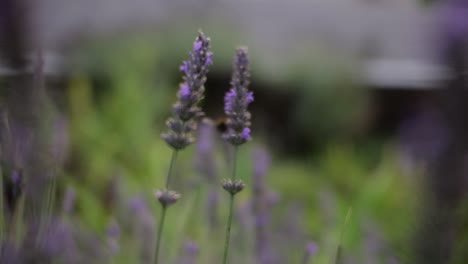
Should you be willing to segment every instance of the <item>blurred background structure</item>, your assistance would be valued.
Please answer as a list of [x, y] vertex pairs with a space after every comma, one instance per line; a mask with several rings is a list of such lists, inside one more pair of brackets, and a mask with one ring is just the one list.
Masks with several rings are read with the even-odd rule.
[[[344, 263], [468, 263], [468, 101], [468, 1], [348, 0], [277, 1], [253, 0], [236, 1], [216, 0], [181, 1], [117, 0], [0, 0], [0, 140], [4, 219], [0, 223], [4, 227], [1, 260], [7, 263], [41, 263], [47, 259], [76, 263], [151, 263], [155, 220], [159, 211], [151, 192], [163, 182], [170, 150], [159, 137], [180, 81], [179, 64], [186, 56], [197, 30], [202, 29], [213, 40], [214, 64], [209, 73], [203, 106], [208, 118], [214, 120], [200, 127], [198, 145], [182, 155], [176, 185], [184, 194], [177, 214], [171, 218], [164, 258], [170, 263], [218, 263], [226, 199], [217, 186], [226, 169], [225, 145], [219, 140], [216, 124], [223, 115], [223, 95], [228, 90], [233, 51], [239, 44], [248, 46], [252, 61], [253, 119], [253, 140], [242, 152], [240, 173], [252, 192], [244, 192], [238, 207], [239, 224], [233, 236], [236, 263], [294, 263], [310, 257], [311, 263], [332, 263], [338, 244], [342, 243]], [[24, 249], [30, 247], [24, 237], [37, 237], [38, 247], [26, 253]], [[353, 207], [353, 216], [345, 228], [343, 224], [348, 207]], [[344, 228], [343, 242], [338, 238]]]

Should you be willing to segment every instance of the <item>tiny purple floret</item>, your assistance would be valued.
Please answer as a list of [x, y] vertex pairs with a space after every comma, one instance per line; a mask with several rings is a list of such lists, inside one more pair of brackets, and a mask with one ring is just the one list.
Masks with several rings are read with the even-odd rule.
[[308, 242], [306, 246], [306, 252], [310, 255], [311, 255], [315, 254], [318, 248], [315, 242]]
[[190, 89], [187, 83], [186, 84], [185, 82], [180, 84], [179, 96], [184, 97], [185, 97], [189, 96], [191, 92], [190, 93]]
[[234, 100], [235, 100], [236, 95], [236, 91], [235, 89], [230, 89], [227, 94], [226, 92], [225, 99], [225, 111], [232, 111], [232, 105]]
[[251, 91], [247, 93], [246, 100], [248, 104], [254, 101], [253, 92], [251, 92]]
[[180, 71], [184, 72], [184, 73], [188, 71], [188, 65], [187, 61], [183, 61], [179, 68]]
[[194, 42], [193, 47], [193, 49], [196, 53], [197, 52], [201, 49], [202, 46], [202, 42], [198, 40]]
[[244, 139], [248, 139], [250, 136], [250, 128], [246, 127], [242, 130], [241, 137]]
[[213, 52], [209, 51], [210, 52], [207, 52], [205, 64], [205, 66], [211, 65], [212, 64], [212, 60]]

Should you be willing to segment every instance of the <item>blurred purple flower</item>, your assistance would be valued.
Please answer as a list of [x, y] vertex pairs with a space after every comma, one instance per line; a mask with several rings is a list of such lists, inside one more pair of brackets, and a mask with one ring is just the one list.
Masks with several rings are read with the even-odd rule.
[[119, 242], [120, 228], [117, 222], [115, 221], [111, 221], [108, 225], [106, 229], [107, 240], [107, 244], [109, 252], [111, 255], [115, 255], [120, 249]]
[[253, 163], [252, 184], [252, 212], [254, 217], [255, 231], [255, 252], [256, 262], [259, 264], [268, 264], [273, 263], [274, 257], [272, 254], [272, 249], [270, 232], [269, 228], [270, 218], [270, 210], [271, 206], [269, 194], [266, 184], [265, 179], [270, 163], [270, 156], [267, 150], [262, 147], [257, 146], [253, 149], [252, 156]]
[[315, 254], [318, 248], [316, 243], [312, 241], [310, 242], [308, 242], [306, 246], [306, 252], [311, 255]]
[[65, 193], [63, 201], [63, 212], [67, 214], [70, 214], [72, 211], [74, 206], [75, 198], [75, 193], [74, 189], [70, 186], [68, 186]]
[[195, 241], [191, 240], [187, 240], [184, 244], [184, 248], [186, 253], [191, 256], [198, 254], [199, 249], [197, 243]]
[[304, 264], [308, 264], [309, 263], [312, 256], [317, 252], [318, 248], [316, 243], [312, 241], [310, 241], [306, 243], [303, 259], [302, 263]]
[[212, 188], [209, 192], [207, 197], [206, 208], [208, 218], [209, 226], [211, 229], [215, 229], [218, 225], [218, 210], [219, 196], [218, 191], [216, 188]]
[[194, 264], [196, 261], [196, 256], [198, 255], [199, 249], [199, 248], [196, 242], [192, 240], [186, 240], [183, 245], [183, 254], [181, 260], [178, 262], [181, 264]]
[[142, 197], [136, 196], [129, 199], [129, 214], [132, 215], [131, 222], [133, 240], [136, 241], [140, 250], [140, 259], [139, 263], [151, 263], [153, 256], [153, 248], [154, 238], [153, 236], [155, 223], [154, 218], [152, 213], [149, 209], [145, 201]]
[[450, 1], [446, 1], [446, 6], [442, 13], [442, 17], [444, 30], [448, 37], [457, 39], [464, 38], [468, 37], [468, 1], [464, 0], [454, 0]]
[[214, 152], [215, 151], [214, 147], [215, 132], [216, 134], [214, 123], [205, 117], [200, 123], [198, 127], [198, 131], [197, 136], [198, 140], [196, 146], [196, 155], [194, 155], [194, 161], [196, 169], [199, 173], [206, 177], [208, 182], [216, 184], [218, 183], [216, 175], [215, 161]]

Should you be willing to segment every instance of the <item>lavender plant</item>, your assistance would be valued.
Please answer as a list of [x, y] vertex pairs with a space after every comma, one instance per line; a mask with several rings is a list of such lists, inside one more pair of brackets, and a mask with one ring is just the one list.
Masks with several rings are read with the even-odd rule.
[[223, 180], [222, 185], [223, 189], [229, 193], [229, 213], [227, 221], [227, 225], [225, 239], [225, 244], [223, 256], [223, 264], [227, 263], [232, 222], [234, 201], [235, 195], [241, 191], [245, 186], [242, 180], [236, 179], [236, 163], [238, 147], [251, 139], [250, 134], [250, 124], [251, 114], [247, 110], [248, 105], [254, 100], [253, 96], [253, 92], [249, 91], [248, 87], [250, 79], [248, 53], [247, 48], [237, 48], [233, 62], [233, 70], [231, 82], [231, 88], [226, 94], [224, 99], [225, 103], [224, 109], [227, 117], [227, 123], [226, 121], [227, 131], [222, 137], [233, 146], [233, 150], [232, 171], [231, 178]]
[[204, 115], [201, 109], [198, 105], [203, 98], [204, 90], [204, 85], [206, 81], [206, 75], [208, 72], [208, 66], [212, 64], [212, 57], [213, 53], [210, 50], [210, 39], [205, 36], [200, 30], [194, 42], [192, 51], [189, 54], [189, 59], [185, 61], [181, 64], [180, 69], [184, 74], [183, 81], [180, 85], [177, 95], [178, 100], [173, 106], [173, 116], [167, 120], [168, 131], [163, 133], [162, 137], [173, 150], [172, 156], [166, 180], [165, 188], [155, 192], [155, 195], [162, 207], [161, 219], [158, 227], [154, 263], [158, 263], [160, 245], [167, 208], [178, 200], [180, 196], [176, 191], [169, 190], [171, 178], [177, 158], [178, 151], [182, 150], [195, 141], [193, 133], [196, 129], [198, 121]]

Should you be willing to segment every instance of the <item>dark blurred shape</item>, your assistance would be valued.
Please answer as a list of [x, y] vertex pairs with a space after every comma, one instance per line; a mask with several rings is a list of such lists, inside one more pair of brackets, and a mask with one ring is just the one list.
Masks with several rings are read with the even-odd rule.
[[13, 215], [13, 214], [24, 189], [24, 180], [22, 170], [13, 170], [9, 179], [7, 179], [6, 183], [4, 186], [4, 191], [6, 198], [8, 209], [11, 215]]
[[25, 65], [24, 51], [25, 49], [25, 37], [26, 17], [25, 13], [26, 9], [25, 1], [19, 0], [0, 0], [0, 62], [3, 56], [10, 67], [15, 70], [22, 69]]
[[[467, 76], [468, 68], [468, 0], [454, 0], [446, 2], [442, 18], [443, 25], [441, 34], [442, 48], [442, 59], [451, 68], [452, 78], [445, 83], [443, 93], [440, 102], [442, 114], [447, 125], [447, 139], [435, 162], [431, 164], [430, 174], [428, 180], [428, 193], [425, 202], [422, 227], [419, 233], [416, 251], [417, 263], [431, 264], [448, 263], [454, 259], [454, 248], [458, 242], [456, 237], [460, 235], [459, 224], [463, 219], [457, 218], [457, 212], [462, 204], [463, 199], [466, 199], [466, 157], [468, 153], [468, 123], [465, 119], [468, 115], [468, 80]], [[457, 256], [461, 259], [468, 259], [468, 254], [465, 249], [464, 256]]]

